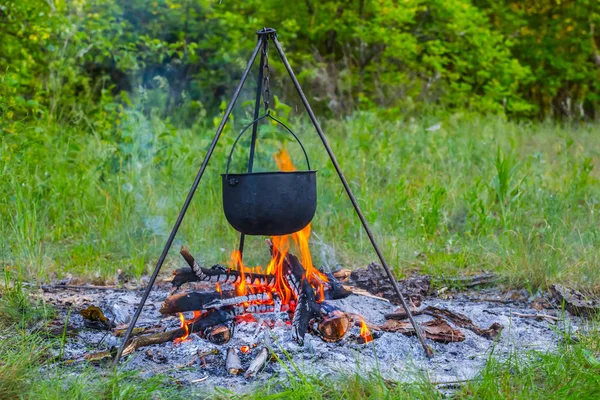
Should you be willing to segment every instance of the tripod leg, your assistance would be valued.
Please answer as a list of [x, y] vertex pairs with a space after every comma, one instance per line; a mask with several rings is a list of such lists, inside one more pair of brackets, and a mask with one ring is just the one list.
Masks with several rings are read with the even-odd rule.
[[[254, 120], [257, 120], [260, 109], [260, 101], [262, 92], [263, 74], [265, 55], [266, 48], [268, 44], [268, 40], [262, 40], [262, 37], [259, 37], [259, 41], [263, 41], [263, 49], [261, 53], [258, 75], [255, 104], [254, 115]], [[253, 169], [254, 156], [257, 137], [258, 122], [255, 122], [252, 129], [251, 143], [248, 164], [248, 173], [251, 173]], [[245, 234], [241, 232], [239, 246], [240, 259], [242, 260], [245, 240]]]
[[377, 255], [380, 260], [391, 283], [404, 308], [415, 331], [428, 357], [433, 355], [432, 349], [426, 344], [425, 339], [420, 328], [417, 324], [399, 288], [396, 280], [384, 257], [382, 252], [376, 242], [373, 234], [359, 206], [327, 140], [316, 118], [286, 57], [275, 35], [273, 37], [273, 42], [297, 91], [316, 130], [334, 166], [341, 181], [364, 228]]
[[134, 328], [165, 259], [172, 244], [200, 181], [221, 134], [226, 123], [231, 113], [233, 107], [239, 95], [255, 59], [262, 44], [261, 39], [253, 51], [247, 66], [233, 95], [232, 99], [227, 108], [210, 146], [188, 195], [171, 232], [156, 266], [134, 315], [130, 323], [114, 360], [113, 365], [117, 365]]

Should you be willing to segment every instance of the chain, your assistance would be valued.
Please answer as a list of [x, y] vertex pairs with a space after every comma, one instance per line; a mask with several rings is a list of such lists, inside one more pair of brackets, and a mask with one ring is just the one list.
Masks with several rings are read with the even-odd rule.
[[270, 88], [270, 71], [268, 55], [268, 42], [269, 41], [265, 40], [263, 48], [264, 63], [263, 70], [263, 99], [265, 112], [269, 112], [270, 96], [271, 95]]

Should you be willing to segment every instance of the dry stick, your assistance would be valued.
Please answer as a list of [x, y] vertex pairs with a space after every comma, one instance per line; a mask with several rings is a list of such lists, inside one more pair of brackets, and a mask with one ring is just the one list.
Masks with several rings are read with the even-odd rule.
[[104, 286], [82, 285], [68, 285], [53, 284], [49, 285], [39, 285], [42, 290], [54, 289], [77, 290], [90, 290], [123, 291], [128, 291], [128, 289], [122, 288], [118, 288], [114, 286]]
[[560, 318], [557, 317], [539, 313], [535, 314], [528, 314], [513, 312], [510, 313], [518, 317], [527, 318], [542, 318], [554, 321], [560, 321]]
[[[179, 329], [148, 335], [135, 337], [131, 341], [123, 351], [121, 355], [128, 355], [132, 353], [139, 348], [155, 344], [160, 344], [172, 341], [181, 337], [185, 336], [186, 332], [185, 328], [177, 328]], [[188, 327], [192, 327], [194, 325], [189, 324]]]

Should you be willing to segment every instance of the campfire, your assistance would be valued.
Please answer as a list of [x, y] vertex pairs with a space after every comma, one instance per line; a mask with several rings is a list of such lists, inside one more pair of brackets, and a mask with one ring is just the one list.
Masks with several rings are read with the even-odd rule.
[[[346, 335], [353, 321], [352, 317], [326, 301], [344, 298], [351, 294], [331, 273], [326, 273], [314, 267], [309, 246], [311, 227], [310, 222], [305, 228], [289, 235], [273, 236], [266, 241], [271, 258], [266, 266], [249, 267], [244, 264], [239, 250], [233, 250], [227, 265], [216, 265], [210, 268], [201, 267], [187, 249], [183, 246], [180, 252], [189, 267], [175, 271], [172, 281], [176, 291], [185, 283], [206, 282], [213, 284], [210, 291], [188, 291], [171, 295], [164, 302], [160, 310], [163, 314], [179, 314], [183, 335], [176, 341], [183, 341], [193, 332], [214, 342], [225, 343], [231, 338], [236, 321], [256, 321], [255, 314], [268, 315], [271, 319], [283, 321], [291, 326], [294, 340], [302, 346], [306, 333], [314, 334], [329, 342], [339, 341]], [[281, 171], [296, 171], [287, 151], [282, 149], [273, 157]], [[361, 318], [361, 333], [366, 344], [373, 339]], [[186, 319], [183, 313], [193, 312], [192, 319]], [[292, 249], [298, 251], [299, 257], [291, 253]]]

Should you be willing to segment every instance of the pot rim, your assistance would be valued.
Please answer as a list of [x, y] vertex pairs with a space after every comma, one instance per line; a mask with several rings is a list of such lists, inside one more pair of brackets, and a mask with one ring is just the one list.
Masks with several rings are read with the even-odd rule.
[[313, 174], [317, 172], [319, 170], [305, 170], [301, 171], [273, 171], [244, 173], [237, 173], [219, 174], [223, 177], [229, 177], [233, 176], [235, 177], [246, 176], [261, 175], [265, 175], [300, 174]]

